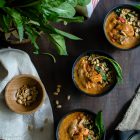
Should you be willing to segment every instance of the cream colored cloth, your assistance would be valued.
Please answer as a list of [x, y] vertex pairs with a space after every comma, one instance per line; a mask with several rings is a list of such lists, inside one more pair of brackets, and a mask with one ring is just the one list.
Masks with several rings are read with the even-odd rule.
[[99, 1], [100, 0], [91, 0], [91, 2], [86, 6], [85, 7], [79, 6], [76, 7], [76, 10], [84, 16], [90, 18]]
[[125, 115], [122, 121], [118, 126], [116, 129], [119, 130], [123, 131], [132, 130], [140, 130], [140, 88], [139, 88], [137, 93], [132, 102]]
[[[17, 114], [9, 110], [5, 103], [4, 98], [4, 92], [3, 92], [6, 85], [14, 76], [21, 74], [31, 74], [39, 78], [38, 74], [27, 53], [23, 52], [24, 51], [9, 48], [8, 49], [4, 49], [0, 50], [0, 139], [9, 140], [54, 140], [54, 133], [53, 127], [54, 123], [51, 105], [48, 96], [47, 96], [45, 101], [41, 108], [35, 113], [34, 113], [30, 115], [23, 115]], [[33, 126], [33, 130], [31, 131], [28, 130], [28, 125]], [[48, 119], [47, 123], [44, 123], [45, 119]]]

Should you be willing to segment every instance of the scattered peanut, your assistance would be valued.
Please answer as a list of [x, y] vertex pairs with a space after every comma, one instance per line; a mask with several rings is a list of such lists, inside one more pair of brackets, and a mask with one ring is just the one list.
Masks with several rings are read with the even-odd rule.
[[60, 92], [60, 88], [57, 88], [57, 92], [59, 93]]
[[61, 85], [57, 85], [58, 89], [59, 88], [63, 87]]
[[[59, 95], [61, 91], [62, 85], [58, 84], [56, 87], [56, 91], [52, 93], [54, 94], [53, 95], [57, 96], [58, 95]], [[57, 109], [61, 109], [62, 107], [62, 106], [59, 101], [60, 100], [55, 100], [56, 107]], [[66, 97], [68, 101], [71, 99], [71, 96], [69, 95], [67, 96]]]
[[53, 94], [57, 96], [59, 93], [55, 92]]
[[58, 84], [56, 88], [56, 91], [52, 94], [56, 96], [59, 95], [59, 94], [61, 90], [61, 88], [62, 86]]
[[71, 98], [71, 96], [69, 94], [67, 97], [68, 102]]
[[59, 103], [58, 99], [57, 101], [56, 99], [56, 105], [60, 104]]
[[57, 105], [58, 110], [59, 109], [62, 108], [62, 105]]

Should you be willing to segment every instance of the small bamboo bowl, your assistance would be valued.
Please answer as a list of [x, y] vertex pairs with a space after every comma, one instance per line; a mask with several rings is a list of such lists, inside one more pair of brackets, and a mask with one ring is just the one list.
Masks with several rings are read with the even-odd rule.
[[[22, 74], [24, 75], [15, 76], [7, 85], [5, 91], [5, 99], [6, 103], [9, 108], [10, 109], [15, 112], [19, 114], [30, 114], [35, 112], [40, 108], [44, 101], [46, 96], [45, 89], [43, 83], [37, 78], [31, 75], [30, 75]], [[18, 89], [19, 89], [24, 86], [22, 85], [27, 85], [31, 87], [36, 87], [38, 91], [38, 94], [35, 101], [29, 106], [25, 106], [17, 103], [16, 98], [16, 94]]]

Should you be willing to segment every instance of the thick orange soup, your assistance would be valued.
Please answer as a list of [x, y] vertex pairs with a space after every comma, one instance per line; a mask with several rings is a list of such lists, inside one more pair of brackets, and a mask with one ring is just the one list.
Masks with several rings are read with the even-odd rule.
[[99, 140], [99, 136], [95, 133], [94, 129], [95, 125], [90, 116], [82, 112], [77, 112], [73, 113], [67, 116], [62, 122], [59, 129], [58, 136], [58, 140]]
[[79, 89], [88, 94], [94, 95], [95, 94], [101, 94], [106, 91], [114, 84], [116, 77], [114, 69], [110, 63], [105, 59], [101, 56], [94, 54], [93, 54], [89, 56], [85, 56], [80, 59], [76, 64], [74, 70], [74, 79]]
[[140, 44], [140, 16], [138, 12], [130, 9], [125, 8], [122, 8], [115, 10], [109, 14], [106, 20], [105, 25], [105, 33], [109, 41], [115, 46], [122, 49], [129, 49], [134, 47]]

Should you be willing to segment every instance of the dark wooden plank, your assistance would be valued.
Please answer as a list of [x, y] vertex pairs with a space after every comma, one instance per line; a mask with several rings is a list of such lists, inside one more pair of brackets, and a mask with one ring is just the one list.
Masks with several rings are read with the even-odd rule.
[[[57, 62], [55, 65], [52, 61], [48, 56], [36, 56], [32, 54], [32, 50], [30, 45], [23, 45], [17, 48], [24, 50], [29, 53], [33, 62], [36, 67], [41, 78], [47, 90], [50, 99], [52, 104], [56, 126], [62, 116], [70, 110], [79, 108], [83, 108], [88, 109], [94, 112], [98, 112], [99, 110], [103, 110], [105, 125], [107, 129], [107, 139], [108, 139], [113, 130], [121, 120], [124, 114], [130, 103], [130, 101], [134, 95], [135, 90], [139, 84], [140, 74], [140, 55], [139, 57], [140, 52], [140, 48], [135, 49], [130, 51], [120, 51], [112, 47], [107, 41], [104, 36], [103, 29], [103, 21], [106, 14], [110, 9], [118, 4], [126, 3], [130, 3], [133, 1], [125, 0], [100, 0], [100, 2], [96, 8], [91, 18], [82, 24], [71, 24], [66, 27], [61, 26], [59, 27], [76, 34], [85, 40], [76, 42], [68, 40], [67, 41], [69, 56], [61, 56], [56, 55]], [[71, 76], [71, 71], [73, 63], [77, 56], [83, 52], [92, 49], [97, 49], [104, 50], [113, 56], [121, 65], [123, 69], [124, 76], [124, 80], [123, 84], [117, 85], [113, 91], [109, 94], [102, 97], [98, 97], [96, 98], [90, 97], [80, 94], [73, 84]], [[39, 39], [39, 43], [43, 51], [52, 51], [50, 43], [47, 42], [45, 35]], [[53, 96], [53, 91], [55, 91], [57, 83], [62, 85], [62, 94], [58, 97]], [[59, 110], [55, 108], [54, 100], [59, 99], [63, 106], [63, 108]], [[68, 102], [66, 98], [70, 94], [72, 99]]]

